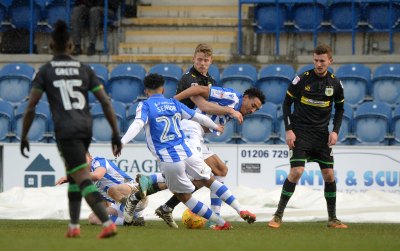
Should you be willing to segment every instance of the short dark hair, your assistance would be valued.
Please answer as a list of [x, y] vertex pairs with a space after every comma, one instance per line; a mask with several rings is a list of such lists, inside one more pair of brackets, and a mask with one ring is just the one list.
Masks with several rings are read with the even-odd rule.
[[314, 49], [313, 53], [317, 55], [327, 54], [328, 56], [328, 58], [332, 58], [332, 54], [333, 54], [331, 47], [325, 44], [321, 44], [319, 45]]
[[263, 105], [265, 102], [265, 96], [263, 92], [257, 88], [253, 87], [248, 89], [244, 92], [243, 96], [244, 95], [246, 95], [250, 98], [254, 98], [254, 97], [258, 98], [261, 102]]
[[152, 74], [148, 74], [144, 79], [144, 85], [146, 89], [151, 89], [153, 90], [158, 88], [164, 85], [165, 80], [164, 80], [163, 76], [160, 75], [156, 73], [150, 73]]
[[54, 29], [51, 34], [51, 37], [53, 41], [53, 50], [60, 51], [65, 51], [67, 48], [68, 43], [70, 39], [70, 34], [68, 31], [68, 27], [65, 21], [61, 20], [59, 20], [54, 24]]

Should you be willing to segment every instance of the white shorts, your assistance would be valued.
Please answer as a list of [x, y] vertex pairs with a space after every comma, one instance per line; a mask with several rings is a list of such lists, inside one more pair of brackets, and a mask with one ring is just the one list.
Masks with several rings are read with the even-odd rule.
[[189, 146], [192, 150], [194, 152], [198, 153], [203, 157], [201, 158], [206, 159], [215, 154], [208, 147], [204, 142], [204, 138], [205, 134], [204, 130], [200, 124], [194, 121], [190, 120], [183, 119], [181, 122], [181, 128], [185, 135], [186, 135]]
[[193, 154], [192, 156], [182, 161], [173, 163], [165, 162], [160, 162], [160, 170], [164, 173], [167, 185], [169, 189], [172, 193], [192, 193], [195, 189], [195, 187], [191, 181], [189, 176], [195, 180], [209, 180], [211, 176], [211, 169], [203, 160], [199, 155]]

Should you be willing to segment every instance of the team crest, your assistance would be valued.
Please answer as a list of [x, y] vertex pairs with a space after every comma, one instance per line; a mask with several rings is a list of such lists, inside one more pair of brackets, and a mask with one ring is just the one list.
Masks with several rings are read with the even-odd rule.
[[325, 91], [325, 95], [328, 96], [332, 96], [333, 94], [333, 88], [331, 87], [326, 87]]
[[304, 89], [306, 90], [304, 91], [310, 91], [311, 89], [312, 88], [308, 85], [306, 85]]

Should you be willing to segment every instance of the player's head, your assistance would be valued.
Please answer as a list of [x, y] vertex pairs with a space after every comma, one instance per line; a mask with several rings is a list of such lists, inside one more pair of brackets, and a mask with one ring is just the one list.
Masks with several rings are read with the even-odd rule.
[[211, 46], [207, 44], [200, 44], [196, 47], [193, 58], [193, 63], [194, 67], [197, 71], [203, 75], [206, 75], [208, 71], [209, 67], [212, 63], [212, 56], [213, 52]]
[[147, 95], [156, 94], [154, 93], [162, 94], [164, 91], [164, 84], [165, 80], [164, 80], [163, 76], [160, 75], [155, 73], [151, 73], [144, 78], [144, 82], [145, 92]]
[[328, 45], [322, 44], [316, 47], [313, 52], [313, 57], [314, 69], [315, 73], [319, 76], [324, 76], [327, 72], [328, 68], [333, 62], [332, 54], [332, 50]]
[[243, 95], [243, 99], [242, 104], [240, 108], [240, 112], [243, 116], [254, 113], [256, 111], [260, 109], [263, 103], [264, 105], [265, 101], [265, 96], [262, 92], [262, 91], [258, 89], [253, 87], [246, 90]]
[[72, 43], [70, 39], [70, 35], [68, 31], [68, 27], [65, 21], [59, 20], [55, 23], [54, 28], [53, 32], [52, 30], [51, 36], [50, 49], [52, 49], [54, 55], [55, 54], [69, 54], [72, 48]]

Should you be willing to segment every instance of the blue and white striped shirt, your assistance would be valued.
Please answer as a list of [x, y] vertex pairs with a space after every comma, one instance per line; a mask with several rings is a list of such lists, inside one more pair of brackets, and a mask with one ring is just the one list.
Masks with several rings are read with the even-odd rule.
[[180, 102], [174, 99], [169, 99], [160, 94], [155, 94], [139, 104], [136, 111], [136, 115], [135, 119], [140, 119], [144, 121], [144, 126], [147, 145], [150, 151], [162, 162], [179, 162], [191, 156], [192, 152], [185, 141], [186, 138], [181, 129], [180, 123], [181, 119], [190, 119], [194, 116], [195, 112]]

